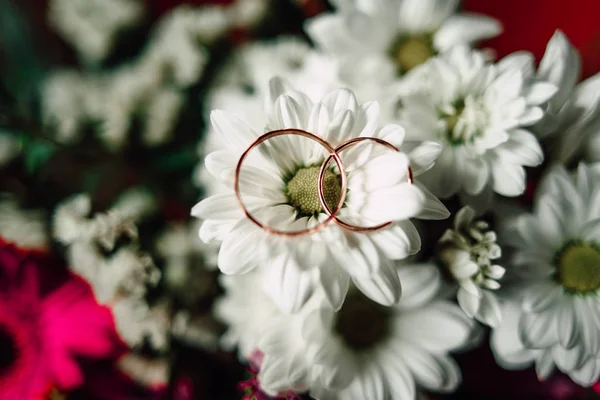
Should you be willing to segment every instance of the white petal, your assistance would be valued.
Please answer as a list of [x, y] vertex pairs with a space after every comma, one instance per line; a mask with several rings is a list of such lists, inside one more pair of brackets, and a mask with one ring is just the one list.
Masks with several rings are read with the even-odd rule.
[[574, 303], [574, 310], [576, 314], [576, 323], [578, 326], [579, 335], [585, 346], [586, 353], [593, 354], [598, 354], [600, 346], [600, 332], [595, 325], [594, 316], [598, 314], [598, 302], [589, 308], [585, 298], [580, 297], [576, 297], [573, 299]]
[[393, 349], [386, 349], [381, 356], [385, 358], [385, 368], [383, 368], [383, 372], [389, 385], [390, 395], [392, 399], [414, 399], [416, 394], [415, 382], [409, 370], [402, 359], [402, 356], [395, 354]]
[[390, 221], [399, 221], [408, 219], [416, 216], [423, 210], [425, 199], [424, 193], [417, 186], [407, 183], [402, 183], [390, 188], [382, 189], [372, 193], [367, 196], [366, 204], [357, 212], [365, 218], [376, 223], [382, 223]]
[[457, 364], [449, 357], [431, 354], [417, 346], [410, 346], [407, 344], [402, 346], [402, 353], [406, 361], [407, 366], [409, 367], [413, 374], [417, 383], [425, 389], [442, 392], [450, 392], [456, 389], [461, 381], [461, 377], [460, 370]]
[[498, 301], [494, 293], [486, 290], [482, 290], [482, 296], [478, 312], [477, 311], [476, 317], [478, 320], [486, 324], [492, 328], [498, 326], [501, 321], [502, 316]]
[[386, 396], [386, 386], [383, 379], [382, 373], [376, 363], [372, 363], [361, 370], [361, 372], [344, 392], [344, 398], [348, 398], [348, 400], [371, 399], [384, 399]]
[[416, 218], [428, 220], [439, 220], [448, 218], [450, 216], [450, 212], [446, 207], [439, 199], [424, 186], [418, 182], [414, 183], [421, 191], [424, 194], [425, 198], [422, 210], [417, 214]]
[[563, 290], [560, 286], [549, 282], [544, 282], [530, 286], [528, 290], [524, 292], [523, 305], [524, 311], [537, 313], [542, 312], [553, 306], [558, 298], [559, 292]]
[[549, 100], [553, 96], [557, 93], [558, 87], [552, 83], [542, 82], [537, 82], [530, 85], [527, 89], [525, 94], [527, 103], [533, 105], [539, 105]]
[[393, 186], [399, 183], [408, 181], [408, 172], [409, 160], [405, 154], [396, 152], [390, 152], [383, 155], [373, 158], [361, 167], [351, 172], [348, 178], [348, 186], [349, 190], [357, 190], [367, 192], [371, 192], [376, 190]]
[[572, 380], [581, 386], [588, 387], [592, 385], [597, 382], [600, 376], [600, 364], [597, 359], [591, 358], [584, 364], [584, 366], [574, 371], [571, 371], [569, 375]]
[[422, 142], [408, 153], [411, 169], [414, 176], [418, 176], [423, 172], [431, 168], [441, 153], [442, 149], [441, 145], [435, 142], [427, 141], [426, 142]]
[[516, 129], [511, 131], [509, 140], [496, 148], [495, 150], [500, 158], [505, 162], [518, 164], [531, 167], [539, 165], [544, 160], [544, 155], [536, 137], [526, 130]]
[[522, 166], [514, 164], [509, 164], [500, 162], [492, 164], [493, 186], [495, 191], [500, 194], [509, 197], [517, 196], [523, 193], [525, 189], [525, 172]]
[[371, 238], [376, 246], [381, 249], [387, 259], [396, 260], [403, 259], [410, 255], [415, 254], [420, 250], [421, 246], [420, 236], [413, 223], [409, 221], [401, 221], [393, 224], [388, 228], [384, 229], [368, 234]]
[[570, 349], [565, 349], [559, 345], [554, 346], [551, 351], [547, 351], [552, 354], [556, 366], [563, 371], [568, 372], [582, 367], [586, 360], [590, 358], [590, 354], [586, 351], [585, 347], [580, 342], [579, 344]]
[[231, 220], [234, 219], [242, 219], [244, 216], [243, 212], [236, 198], [233, 194], [221, 194], [219, 195], [211, 196], [201, 201], [194, 206], [191, 211], [191, 215], [197, 218], [206, 219]]
[[525, 348], [518, 335], [518, 325], [521, 313], [518, 304], [510, 302], [503, 305], [502, 309], [503, 319], [500, 325], [492, 331], [490, 345], [497, 363], [502, 367], [509, 370], [522, 369], [526, 367], [532, 363], [534, 359], [534, 352]]
[[349, 276], [343, 269], [332, 263], [319, 269], [321, 283], [327, 299], [329, 303], [335, 311], [339, 311], [345, 299], [349, 286]]
[[395, 333], [410, 342], [415, 342], [421, 347], [429, 352], [438, 354], [462, 348], [466, 344], [475, 323], [463, 313], [456, 305], [446, 301], [436, 301], [421, 309], [415, 309], [410, 312], [403, 311], [395, 324], [394, 329]]
[[554, 315], [551, 310], [540, 314], [523, 313], [520, 320], [518, 329], [520, 340], [527, 348], [534, 349], [543, 349], [554, 345], [557, 341], [556, 325]]
[[215, 130], [220, 136], [229, 149], [240, 155], [259, 135], [249, 126], [243, 121], [233, 114], [220, 110], [213, 110], [210, 115], [211, 124]]
[[499, 21], [490, 17], [483, 15], [462, 13], [453, 15], [446, 20], [436, 33], [434, 37], [434, 46], [443, 51], [448, 49], [457, 44], [469, 44], [496, 36], [502, 32], [502, 26]]
[[388, 124], [379, 129], [374, 136], [375, 137], [382, 139], [390, 143], [396, 147], [396, 148], [400, 148], [402, 146], [405, 136], [405, 130], [402, 126], [393, 124]]
[[552, 103], [557, 110], [565, 103], [579, 79], [580, 75], [580, 56], [570, 43], [564, 34], [558, 29], [548, 43], [543, 57], [539, 64], [538, 73], [539, 77], [556, 85], [561, 90], [552, 98]]
[[256, 248], [262, 245], [263, 232], [257, 226], [248, 221], [244, 221], [227, 235], [221, 245], [218, 256], [218, 264], [220, 271], [227, 275], [236, 274], [242, 274], [254, 269], [257, 265]]
[[287, 253], [283, 253], [276, 257], [268, 266], [265, 273], [265, 286], [269, 289], [269, 293], [279, 308], [286, 313], [295, 313], [305, 304], [312, 292], [313, 286], [313, 270], [303, 271], [297, 264], [294, 257]]
[[467, 291], [460, 287], [457, 295], [457, 299], [460, 306], [465, 313], [468, 317], [473, 318], [477, 312], [479, 308], [480, 300], [481, 298], [473, 295]]
[[536, 372], [539, 380], [544, 380], [550, 376], [554, 369], [554, 364], [551, 351], [545, 351], [536, 361]]
[[390, 306], [398, 302], [402, 289], [398, 274], [393, 266], [386, 262], [381, 264], [380, 269], [368, 277], [353, 277], [353, 281], [358, 288], [368, 297], [374, 301], [385, 306]]
[[438, 267], [432, 264], [418, 264], [416, 265], [406, 265], [399, 268], [398, 272], [402, 286], [402, 296], [395, 308], [403, 310], [408, 310], [417, 308], [431, 301], [438, 293], [442, 283]]

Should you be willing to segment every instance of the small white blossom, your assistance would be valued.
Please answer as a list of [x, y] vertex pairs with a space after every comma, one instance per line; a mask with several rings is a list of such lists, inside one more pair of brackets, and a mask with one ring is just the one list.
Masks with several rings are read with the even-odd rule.
[[454, 229], [448, 229], [439, 240], [440, 248], [438, 256], [460, 286], [457, 297], [460, 306], [467, 315], [493, 327], [498, 325], [502, 319], [498, 301], [493, 291], [499, 289], [500, 285], [497, 280], [503, 277], [506, 269], [491, 262], [501, 257], [501, 248], [496, 242], [496, 235], [485, 221], [474, 221], [475, 211], [468, 206], [461, 209], [456, 215], [454, 223]]
[[16, 200], [8, 196], [1, 195], [0, 198], [0, 238], [8, 242], [14, 243], [16, 246], [27, 249], [44, 250], [48, 249], [49, 245], [49, 239], [46, 230], [46, 219], [43, 213], [37, 210], [28, 210], [24, 209], [17, 204]]
[[75, 196], [59, 205], [56, 209], [53, 220], [53, 235], [61, 243], [68, 245], [80, 241], [87, 242], [96, 241], [108, 250], [113, 248], [118, 237], [123, 234], [133, 238], [137, 238], [137, 229], [132, 219], [123, 215], [117, 211], [109, 211], [105, 213], [96, 214], [93, 218], [87, 218], [92, 206], [90, 196], [83, 194]]
[[53, 0], [49, 3], [48, 16], [50, 23], [59, 34], [76, 49], [84, 61], [95, 63], [101, 61], [109, 55], [112, 48], [114, 40], [118, 33], [140, 22], [144, 15], [143, 3], [138, 0]]

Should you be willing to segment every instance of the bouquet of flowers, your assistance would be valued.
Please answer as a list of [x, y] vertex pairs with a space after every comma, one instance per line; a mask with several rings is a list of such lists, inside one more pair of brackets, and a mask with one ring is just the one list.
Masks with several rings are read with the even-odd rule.
[[[533, 52], [501, 44], [504, 35], [541, 36], [504, 21], [512, 3], [448, 0], [235, 0], [220, 1], [48, 0], [43, 6], [7, 1], [0, 4], [0, 398], [4, 400], [265, 399], [369, 400], [483, 399], [595, 399], [600, 391], [600, 76], [596, 54], [581, 43], [599, 32], [583, 35], [589, 16], [573, 34], [557, 22]], [[558, 4], [539, 2], [525, 18], [533, 18], [540, 8], [560, 10]]]

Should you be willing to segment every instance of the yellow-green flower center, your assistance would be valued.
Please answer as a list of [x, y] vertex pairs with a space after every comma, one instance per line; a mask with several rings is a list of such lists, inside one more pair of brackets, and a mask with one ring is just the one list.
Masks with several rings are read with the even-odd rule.
[[558, 256], [558, 278], [566, 289], [579, 293], [594, 291], [600, 287], [600, 248], [594, 245], [577, 243], [567, 245]]
[[[287, 195], [289, 203], [303, 216], [312, 216], [324, 211], [319, 200], [318, 187], [318, 181], [320, 166], [313, 166], [299, 169], [287, 184]], [[339, 176], [330, 170], [326, 170], [324, 175], [323, 188], [324, 199], [327, 205], [333, 210], [337, 205], [341, 196], [341, 184]]]
[[390, 55], [400, 73], [406, 72], [424, 63], [435, 54], [435, 50], [433, 49], [431, 36], [425, 35], [421, 35], [407, 36], [401, 35], [393, 44], [390, 49]]
[[361, 293], [357, 292], [349, 293], [340, 311], [336, 314], [335, 331], [339, 334], [346, 345], [351, 348], [357, 350], [362, 350], [367, 349], [379, 343], [388, 335], [389, 331], [390, 314], [389, 310], [369, 299]]

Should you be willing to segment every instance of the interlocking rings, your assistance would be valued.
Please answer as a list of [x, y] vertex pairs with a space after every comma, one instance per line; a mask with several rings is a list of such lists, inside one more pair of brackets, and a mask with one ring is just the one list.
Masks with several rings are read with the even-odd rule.
[[[347, 186], [347, 179], [343, 163], [333, 147], [329, 143], [318, 136], [308, 132], [297, 129], [283, 129], [268, 132], [257, 138], [244, 152], [241, 156], [236, 167], [234, 184], [234, 188], [237, 199], [247, 218], [262, 229], [272, 234], [291, 237], [314, 233], [322, 228], [334, 219], [336, 214], [344, 203]], [[328, 159], [332, 158], [337, 165], [340, 171], [341, 181], [341, 196], [332, 214], [329, 214], [328, 218], [322, 222], [312, 227], [298, 231], [289, 232], [280, 230], [264, 225], [252, 215], [243, 202], [240, 189], [240, 175], [243, 162], [246, 158], [251, 150], [268, 140], [276, 137], [285, 135], [298, 135], [312, 140], [318, 143], [328, 151], [330, 156]]]
[[[392, 221], [369, 227], [354, 225], [340, 220], [337, 216], [345, 201], [347, 189], [347, 175], [339, 153], [363, 141], [371, 141], [397, 152], [400, 151], [394, 145], [382, 139], [371, 137], [361, 137], [350, 139], [334, 148], [328, 142], [316, 135], [299, 129], [282, 129], [265, 133], [256, 139], [242, 154], [236, 166], [234, 184], [235, 195], [246, 217], [257, 226], [271, 234], [290, 237], [295, 237], [316, 232], [332, 221], [345, 229], [355, 232], [372, 232], [386, 228], [393, 223]], [[320, 167], [318, 178], [318, 195], [321, 206], [328, 217], [323, 221], [312, 227], [297, 231], [289, 232], [273, 228], [262, 223], [253, 216], [243, 202], [240, 187], [240, 176], [243, 163], [251, 151], [261, 144], [270, 139], [285, 135], [297, 135], [313, 140], [323, 147], [329, 153]], [[325, 171], [333, 159], [339, 169], [341, 192], [339, 200], [333, 211], [326, 202], [323, 188]], [[408, 182], [413, 184], [412, 172], [409, 166], [408, 171]]]

